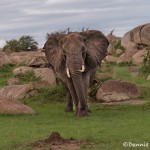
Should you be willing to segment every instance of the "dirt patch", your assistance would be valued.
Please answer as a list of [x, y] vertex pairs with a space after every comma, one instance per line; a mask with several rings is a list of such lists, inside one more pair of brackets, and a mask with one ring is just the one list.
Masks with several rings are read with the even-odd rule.
[[128, 100], [126, 101], [116, 102], [102, 103], [104, 105], [127, 105], [125, 104], [134, 105], [142, 105], [146, 103], [146, 101], [138, 100]]
[[40, 140], [30, 144], [30, 145], [27, 146], [32, 147], [32, 150], [43, 150], [44, 147], [44, 150], [77, 150], [81, 148], [81, 147], [85, 147], [93, 145], [93, 143], [92, 143], [81, 141], [76, 140], [72, 138], [68, 139], [66, 139], [62, 138], [58, 132], [52, 132], [52, 134], [47, 138], [43, 140]]

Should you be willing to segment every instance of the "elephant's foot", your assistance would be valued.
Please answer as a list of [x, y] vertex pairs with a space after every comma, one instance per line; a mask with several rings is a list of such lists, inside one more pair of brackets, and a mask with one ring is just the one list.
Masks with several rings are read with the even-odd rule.
[[87, 112], [90, 113], [91, 113], [91, 111], [88, 107], [87, 109]]
[[69, 107], [66, 107], [65, 110], [65, 112], [73, 112], [73, 108]]
[[76, 112], [76, 116], [79, 117], [87, 117], [88, 115], [88, 111], [86, 110], [80, 110], [80, 109]]

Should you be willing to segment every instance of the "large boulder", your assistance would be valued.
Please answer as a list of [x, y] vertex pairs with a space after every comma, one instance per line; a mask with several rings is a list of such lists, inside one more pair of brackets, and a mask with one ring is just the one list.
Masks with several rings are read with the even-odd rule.
[[131, 38], [131, 32], [130, 31], [126, 33], [125, 33], [122, 39], [121, 40], [121, 45], [127, 50], [134, 50], [132, 49], [137, 50], [138, 49], [138, 45], [136, 43], [135, 44]]
[[114, 45], [117, 41], [121, 40], [121, 37], [118, 37], [114, 35], [108, 34], [106, 37], [111, 44]]
[[26, 84], [22, 85], [15, 85], [7, 86], [1, 89], [0, 90], [0, 98], [9, 98], [20, 99], [25, 98], [28, 93], [32, 90], [33, 90], [33, 86], [30, 84]]
[[0, 50], [0, 67], [4, 65], [11, 64], [11, 61], [8, 55], [4, 52], [1, 52]]
[[147, 77], [147, 80], [150, 80], [150, 73]]
[[140, 91], [138, 87], [134, 84], [129, 82], [116, 80], [107, 80], [109, 81], [105, 81], [99, 88], [96, 94], [96, 98], [105, 102], [118, 101], [126, 100], [128, 99], [135, 98], [139, 97], [140, 93]]
[[11, 63], [14, 65], [22, 64], [26, 64], [27, 63], [32, 59], [32, 55], [30, 55], [26, 52], [15, 52], [11, 54], [10, 55]]
[[147, 56], [148, 50], [141, 50], [139, 51], [132, 56], [132, 60], [133, 64], [140, 65], [144, 64], [143, 63], [143, 59], [144, 61], [145, 56]]
[[7, 80], [7, 85], [10, 85], [8, 86], [13, 85], [18, 85], [19, 83], [19, 79], [17, 78], [11, 78]]
[[107, 49], [108, 54], [111, 55], [115, 54], [116, 51], [113, 45], [111, 44], [110, 43]]
[[39, 81], [31, 83], [33, 88], [36, 89], [46, 88], [50, 87], [50, 84], [46, 81]]
[[35, 111], [26, 105], [23, 104], [19, 101], [15, 99], [5, 98], [0, 98], [0, 114], [35, 114]]
[[29, 52], [24, 51], [22, 52], [15, 52], [11, 54], [10, 55], [11, 63], [15, 65], [21, 64], [25, 63], [23, 64], [28, 64], [31, 60], [33, 57], [45, 57], [45, 53], [40, 51], [27, 51]]
[[106, 80], [111, 78], [109, 74], [107, 73], [99, 73], [97, 72], [95, 76], [95, 79], [98, 80]]
[[29, 91], [26, 95], [25, 98], [29, 98], [33, 96], [38, 94], [39, 93], [38, 90], [34, 89], [36, 90]]
[[140, 44], [146, 45], [150, 46], [150, 23], [146, 24], [145, 24], [137, 27], [132, 30], [133, 34], [133, 39], [135, 43]]
[[33, 72], [33, 68], [32, 67], [22, 66], [17, 68], [16, 67], [13, 71], [13, 74], [16, 75], [25, 74], [29, 72]]
[[39, 56], [37, 57], [33, 57], [28, 64], [29, 67], [41, 67], [42, 65], [42, 67], [47, 65], [48, 63], [48, 62], [45, 56]]
[[127, 50], [121, 55], [120, 55], [119, 59], [118, 57], [117, 63], [131, 63], [132, 61], [132, 56], [138, 52], [138, 50]]
[[105, 59], [106, 62], [112, 63], [116, 63], [117, 62], [119, 58], [114, 56], [108, 55], [107, 55]]
[[36, 68], [38, 69], [34, 69], [34, 73], [36, 77], [40, 77], [41, 79], [41, 81], [45, 81], [49, 83], [49, 85], [54, 86], [56, 85], [56, 78], [52, 69], [46, 68]]
[[150, 46], [150, 23], [142, 25], [141, 25], [131, 30], [126, 33], [125, 34], [121, 40], [121, 45], [127, 49], [141, 49], [141, 47], [144, 48], [146, 46]]

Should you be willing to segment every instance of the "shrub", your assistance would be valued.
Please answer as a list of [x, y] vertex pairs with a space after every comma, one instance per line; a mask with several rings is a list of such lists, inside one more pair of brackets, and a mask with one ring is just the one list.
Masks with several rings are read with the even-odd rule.
[[117, 49], [125, 50], [125, 49], [121, 44], [121, 40], [119, 40], [114, 44], [114, 48]]
[[3, 51], [8, 52], [12, 52], [27, 51], [36, 50], [39, 48], [37, 47], [38, 43], [33, 39], [33, 37], [28, 35], [26, 36], [22, 36], [19, 40], [13, 39], [9, 41], [6, 41], [6, 45], [3, 47]]
[[40, 77], [35, 77], [34, 73], [30, 72], [26, 72], [28, 73], [22, 74], [16, 75], [16, 76], [19, 80], [21, 84], [24, 84], [32, 82], [40, 81]]
[[140, 70], [141, 72], [146, 73], [150, 73], [150, 48], [147, 48], [147, 50], [148, 52], [143, 61], [143, 65]]
[[9, 41], [6, 41], [6, 45], [3, 47], [3, 51], [12, 52], [16, 51], [16, 52], [20, 51], [20, 47], [19, 42], [15, 39], [13, 39]]
[[68, 34], [70, 32], [70, 28], [65, 29], [67, 30], [62, 30], [56, 31], [49, 33], [46, 34], [46, 39], [47, 41], [49, 37], [57, 35], [61, 35]]
[[34, 40], [32, 36], [23, 36], [19, 39], [18, 43], [19, 42], [21, 50], [25, 51], [36, 50], [38, 49], [37, 45], [39, 44]]

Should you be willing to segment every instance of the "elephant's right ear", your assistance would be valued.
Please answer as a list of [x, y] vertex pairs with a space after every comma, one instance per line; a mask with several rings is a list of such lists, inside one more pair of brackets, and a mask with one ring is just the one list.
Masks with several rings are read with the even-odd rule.
[[50, 35], [44, 46], [45, 51], [45, 55], [46, 55], [48, 61], [55, 71], [61, 73], [65, 70], [65, 64], [64, 60], [62, 56], [61, 41], [65, 36], [65, 34], [55, 34], [57, 35], [53, 34], [55, 35]]

